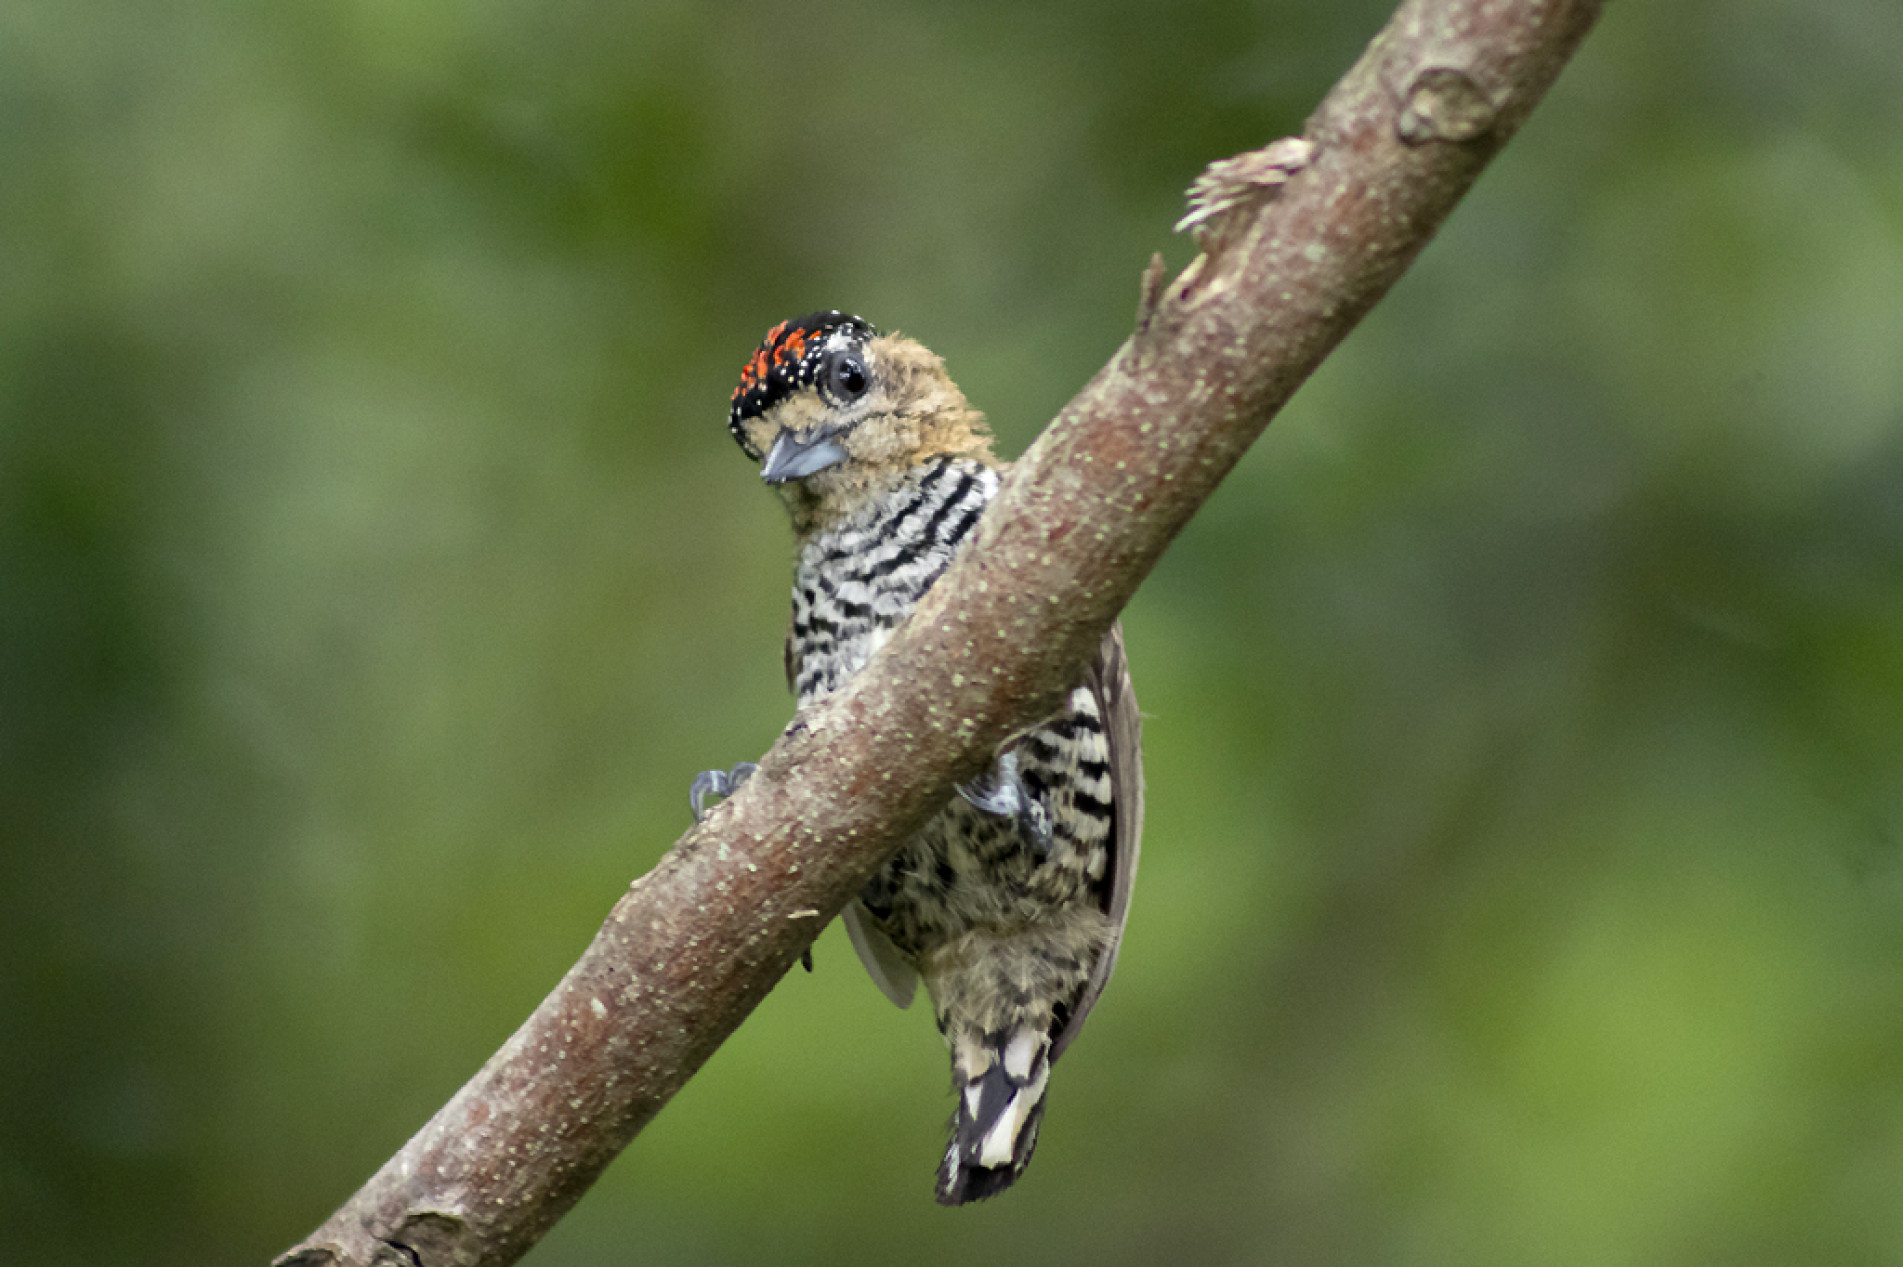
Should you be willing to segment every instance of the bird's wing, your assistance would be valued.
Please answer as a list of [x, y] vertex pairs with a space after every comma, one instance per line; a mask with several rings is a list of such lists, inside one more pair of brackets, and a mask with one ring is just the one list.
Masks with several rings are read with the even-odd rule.
[[1111, 773], [1113, 822], [1108, 855], [1104, 907], [1111, 924], [1111, 935], [1078, 1000], [1053, 1038], [1050, 1059], [1055, 1062], [1078, 1032], [1114, 970], [1127, 915], [1139, 853], [1143, 811], [1140, 717], [1129, 673], [1119, 622], [1108, 630], [1086, 678], [1102, 719]]
[[856, 897], [843, 909], [842, 918], [853, 947], [876, 985], [900, 1009], [908, 1008], [913, 999], [918, 978], [916, 971], [859, 901]]

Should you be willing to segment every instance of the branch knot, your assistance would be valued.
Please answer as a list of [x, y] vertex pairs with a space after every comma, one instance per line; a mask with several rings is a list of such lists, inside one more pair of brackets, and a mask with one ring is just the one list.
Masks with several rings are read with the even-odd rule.
[[1416, 146], [1434, 140], [1461, 144], [1480, 138], [1492, 129], [1498, 109], [1490, 97], [1466, 71], [1450, 66], [1428, 66], [1416, 72], [1404, 96], [1402, 109], [1396, 120], [1396, 134], [1405, 145]]

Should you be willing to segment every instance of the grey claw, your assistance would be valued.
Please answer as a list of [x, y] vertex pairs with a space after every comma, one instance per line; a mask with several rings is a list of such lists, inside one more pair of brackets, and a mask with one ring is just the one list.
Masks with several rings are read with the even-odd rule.
[[730, 771], [712, 770], [702, 772], [695, 777], [690, 786], [690, 805], [696, 823], [704, 817], [704, 801], [709, 794], [724, 798], [731, 797], [758, 768], [757, 763], [741, 762]]
[[726, 771], [708, 770], [697, 774], [690, 785], [690, 806], [694, 820], [698, 823], [703, 817], [703, 800], [711, 793], [718, 794], [727, 778]]
[[1040, 858], [1048, 857], [1053, 841], [1051, 822], [1048, 811], [1042, 804], [1027, 796], [1022, 799], [1022, 805], [1017, 817], [1021, 829], [1032, 844], [1035, 851]]
[[958, 786], [958, 793], [975, 807], [994, 816], [1005, 817], [1017, 815], [1025, 799], [1017, 768], [1017, 753], [1008, 751], [998, 757], [991, 768], [976, 778]]
[[998, 817], [1013, 817], [1040, 857], [1047, 855], [1052, 844], [1052, 831], [1048, 811], [1025, 789], [1017, 769], [1017, 755], [1014, 751], [1001, 754], [990, 771], [958, 787], [958, 794], [979, 810]]
[[1019, 808], [1020, 798], [1015, 781], [996, 780], [994, 773], [989, 772], [957, 787], [958, 794], [979, 810], [998, 817], [1014, 816]]

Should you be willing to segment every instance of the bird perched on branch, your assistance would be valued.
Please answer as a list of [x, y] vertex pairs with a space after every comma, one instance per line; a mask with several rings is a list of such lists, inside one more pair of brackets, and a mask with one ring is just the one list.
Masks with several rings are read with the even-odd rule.
[[[922, 977], [951, 1055], [956, 1110], [937, 1184], [938, 1201], [952, 1206], [994, 1195], [1020, 1177], [1035, 1145], [1050, 1067], [1075, 1037], [1112, 972], [1126, 916], [1141, 827], [1139, 724], [1119, 631], [1114, 626], [1059, 711], [1004, 744], [986, 773], [966, 786], [876, 875], [843, 914], [852, 943], [877, 985], [902, 1008]], [[791, 628], [784, 651], [788, 682], [802, 708], [842, 687], [891, 636], [967, 541], [1002, 477], [986, 423], [927, 348], [839, 311], [824, 311], [773, 327], [747, 364], [732, 399], [728, 428], [789, 506], [798, 545]], [[697, 818], [706, 794], [732, 794], [753, 766], [699, 775], [691, 795]]]

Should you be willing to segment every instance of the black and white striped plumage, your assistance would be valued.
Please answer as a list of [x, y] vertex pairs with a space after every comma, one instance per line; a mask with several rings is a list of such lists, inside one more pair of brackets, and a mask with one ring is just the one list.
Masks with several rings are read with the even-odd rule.
[[[1136, 862], [1141, 820], [1139, 728], [1119, 631], [1114, 628], [1061, 711], [1005, 745], [988, 775], [965, 788], [872, 880], [844, 914], [851, 940], [880, 988], [903, 1008], [922, 976], [951, 1052], [957, 1108], [938, 1182], [939, 1201], [955, 1205], [996, 1194], [1021, 1175], [1035, 1144], [1050, 1065], [1074, 1038], [1114, 967]], [[799, 545], [785, 668], [801, 708], [839, 688], [884, 644], [968, 538], [1001, 479], [986, 425], [926, 348], [841, 313], [823, 312], [775, 327], [747, 365], [729, 419], [735, 438], [788, 500]], [[726, 791], [729, 780], [710, 772], [697, 786]]]

